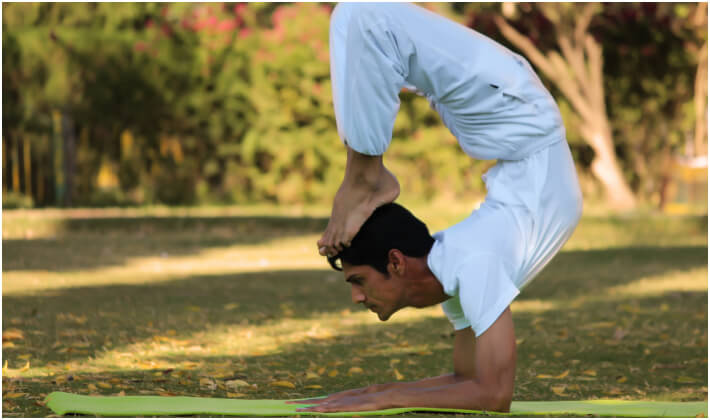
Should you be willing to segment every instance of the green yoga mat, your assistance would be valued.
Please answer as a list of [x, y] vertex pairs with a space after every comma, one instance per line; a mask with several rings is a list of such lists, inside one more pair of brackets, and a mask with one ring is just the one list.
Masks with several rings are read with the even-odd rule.
[[[297, 408], [310, 406], [306, 404], [286, 404], [287, 400], [252, 400], [188, 397], [136, 396], [109, 397], [99, 396], [85, 396], [61, 392], [52, 392], [46, 399], [47, 406], [59, 415], [73, 413], [100, 416], [140, 416], [219, 415], [260, 417], [279, 416], [312, 415], [337, 417], [362, 416], [383, 416], [420, 411], [473, 414], [482, 414], [482, 411], [409, 407], [363, 412], [319, 413], [297, 412]], [[623, 417], [694, 417], [708, 412], [708, 402], [657, 402], [614, 400], [592, 400], [584, 401], [513, 402], [509, 415], [524, 416], [555, 415], [589, 415]]]

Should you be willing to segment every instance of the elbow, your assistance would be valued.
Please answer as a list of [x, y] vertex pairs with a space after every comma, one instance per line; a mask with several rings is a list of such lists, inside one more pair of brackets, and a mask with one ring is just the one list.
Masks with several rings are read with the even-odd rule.
[[503, 389], [493, 393], [491, 397], [491, 406], [490, 411], [501, 412], [506, 413], [510, 411], [510, 407], [512, 400], [512, 390]]
[[491, 386], [488, 388], [488, 392], [486, 396], [481, 402], [481, 406], [476, 408], [486, 411], [506, 413], [510, 411], [510, 407], [512, 400], [512, 389], [500, 386]]

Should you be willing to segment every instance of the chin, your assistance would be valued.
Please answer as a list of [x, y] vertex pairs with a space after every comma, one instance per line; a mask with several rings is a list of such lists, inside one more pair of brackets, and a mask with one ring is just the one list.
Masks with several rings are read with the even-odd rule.
[[392, 314], [391, 313], [385, 314], [381, 314], [379, 313], [377, 314], [380, 321], [386, 321], [390, 318]]

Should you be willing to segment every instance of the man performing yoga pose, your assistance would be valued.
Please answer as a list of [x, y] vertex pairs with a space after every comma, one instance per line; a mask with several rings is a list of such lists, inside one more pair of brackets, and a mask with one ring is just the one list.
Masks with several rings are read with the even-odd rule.
[[[335, 268], [340, 261], [354, 301], [374, 310], [383, 321], [405, 306], [422, 307], [440, 304], [455, 328], [452, 374], [405, 383], [381, 384], [331, 395], [306, 411], [332, 412], [373, 410], [394, 407], [434, 407], [508, 411], [513, 393], [516, 353], [510, 303], [553, 257], [571, 235], [581, 216], [581, 194], [559, 111], [553, 99], [525, 59], [480, 34], [412, 4], [338, 4], [331, 17], [330, 48], [334, 103], [339, 135], [348, 149], [345, 177], [335, 197], [330, 221], [317, 246]], [[389, 144], [403, 86], [425, 95], [466, 153], [473, 158], [498, 161], [484, 176], [487, 192], [484, 203], [465, 220], [431, 237], [425, 225], [400, 206], [392, 203], [399, 195], [399, 181], [383, 165], [382, 156]]]

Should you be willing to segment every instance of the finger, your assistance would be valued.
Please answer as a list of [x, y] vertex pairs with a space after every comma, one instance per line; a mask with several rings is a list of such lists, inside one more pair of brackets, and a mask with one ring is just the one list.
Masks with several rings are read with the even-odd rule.
[[322, 256], [328, 256], [328, 251], [327, 247], [323, 246], [322, 245], [319, 249], [319, 254]]

